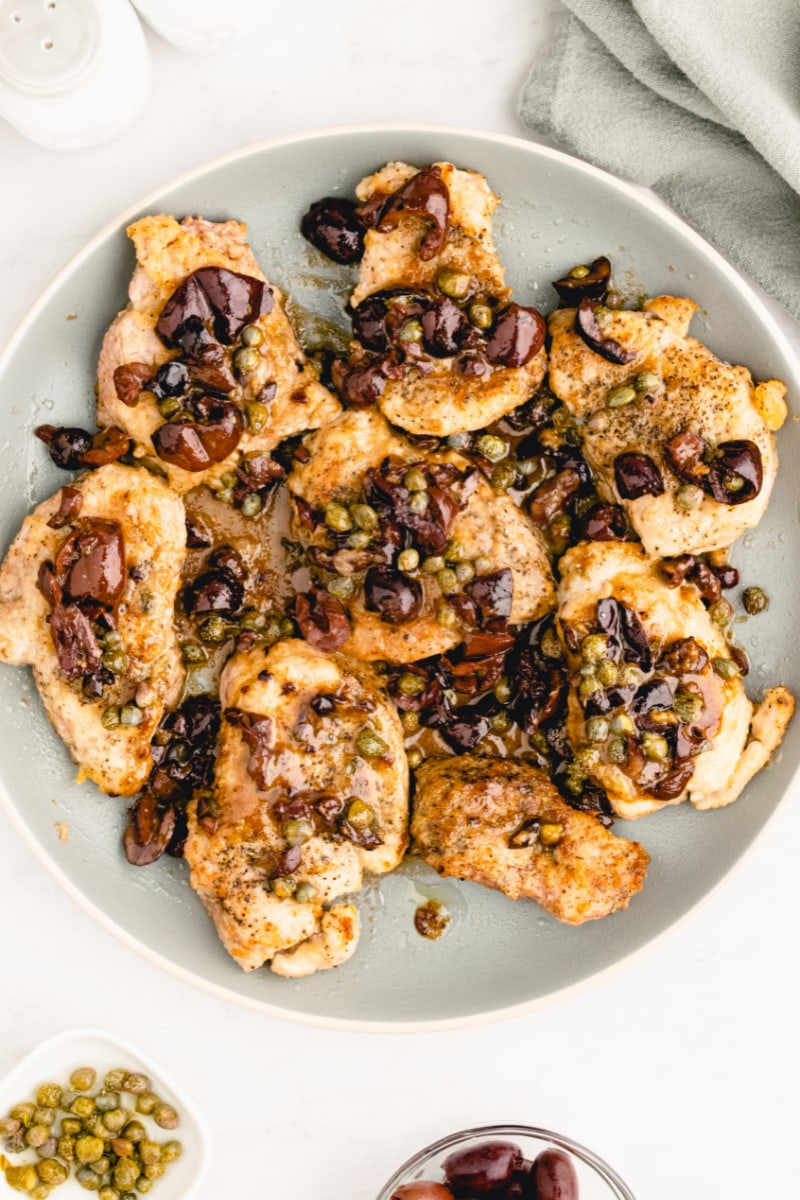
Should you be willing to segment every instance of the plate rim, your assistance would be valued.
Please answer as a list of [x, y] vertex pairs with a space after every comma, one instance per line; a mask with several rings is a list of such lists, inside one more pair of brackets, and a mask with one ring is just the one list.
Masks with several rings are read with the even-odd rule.
[[[0, 354], [0, 375], [6, 368], [23, 337], [61, 285], [101, 243], [127, 225], [140, 211], [155, 204], [165, 194], [223, 166], [281, 147], [357, 134], [407, 135], [416, 133], [473, 138], [516, 149], [543, 159], [558, 162], [599, 181], [655, 215], [698, 250], [742, 296], [792, 370], [790, 383], [800, 395], [800, 355], [750, 281], [698, 232], [651, 190], [621, 178], [567, 152], [530, 138], [449, 124], [389, 121], [330, 125], [263, 139], [216, 156], [168, 178], [108, 221], [63, 264], [18, 321]], [[518, 1017], [574, 996], [644, 957], [693, 918], [728, 882], [761, 840], [794, 789], [800, 771], [800, 755], [781, 798], [722, 877], [676, 920], [644, 943], [581, 979], [538, 997], [485, 1012], [423, 1020], [386, 1021], [339, 1017], [294, 1010], [239, 993], [173, 962], [124, 929], [81, 891], [29, 827], [4, 785], [0, 780], [0, 808], [50, 876], [88, 916], [130, 950], [180, 981], [236, 1006], [294, 1024], [359, 1033], [421, 1033], [463, 1029]]]

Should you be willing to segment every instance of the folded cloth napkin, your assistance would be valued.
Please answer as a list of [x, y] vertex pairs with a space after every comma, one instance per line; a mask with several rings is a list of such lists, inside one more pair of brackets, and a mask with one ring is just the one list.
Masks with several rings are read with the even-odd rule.
[[586, 0], [563, 0], [571, 14], [557, 38], [533, 66], [520, 94], [520, 116], [527, 125], [579, 156], [654, 189], [729, 258], [800, 318], [800, 0]]

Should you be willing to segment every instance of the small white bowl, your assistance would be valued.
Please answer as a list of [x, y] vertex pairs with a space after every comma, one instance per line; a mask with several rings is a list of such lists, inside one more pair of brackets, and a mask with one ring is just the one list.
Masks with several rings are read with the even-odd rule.
[[[211, 1158], [211, 1141], [204, 1119], [179, 1086], [159, 1067], [126, 1040], [101, 1030], [88, 1028], [65, 1031], [43, 1042], [20, 1061], [0, 1082], [0, 1115], [5, 1115], [15, 1104], [33, 1099], [37, 1088], [43, 1083], [52, 1082], [66, 1085], [72, 1071], [83, 1066], [97, 1068], [99, 1080], [109, 1070], [119, 1066], [148, 1075], [157, 1094], [178, 1111], [180, 1122], [178, 1129], [166, 1135], [181, 1140], [184, 1154], [171, 1164], [152, 1190], [158, 1200], [185, 1200], [196, 1195], [209, 1170]], [[88, 1195], [71, 1174], [69, 1180], [57, 1190], [60, 1200]], [[14, 1165], [37, 1160], [33, 1150], [9, 1157]]]

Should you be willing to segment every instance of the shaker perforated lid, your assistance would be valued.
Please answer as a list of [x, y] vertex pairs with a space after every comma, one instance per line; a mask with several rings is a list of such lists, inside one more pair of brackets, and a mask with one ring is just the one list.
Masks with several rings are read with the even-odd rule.
[[74, 83], [88, 67], [97, 52], [100, 38], [100, 20], [96, 0], [0, 0], [0, 83], [30, 94], [44, 96], [58, 92]]

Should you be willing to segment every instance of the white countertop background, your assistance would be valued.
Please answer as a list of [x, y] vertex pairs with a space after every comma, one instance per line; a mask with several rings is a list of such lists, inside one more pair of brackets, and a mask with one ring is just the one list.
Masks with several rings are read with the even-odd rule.
[[[124, 1034], [167, 1068], [204, 1109], [214, 1137], [216, 1163], [199, 1200], [230, 1200], [250, 1196], [286, 1200], [373, 1200], [383, 1182], [408, 1155], [443, 1134], [470, 1125], [504, 1121], [544, 1125], [586, 1143], [617, 1168], [641, 1200], [747, 1200], [796, 1196], [800, 999], [797, 968], [797, 867], [800, 821], [797, 787], [744, 863], [699, 912], [644, 954], [578, 994], [513, 1021], [450, 1033], [396, 1036], [346, 1034], [279, 1023], [193, 990], [134, 956], [67, 899], [0, 815], [0, 1076], [41, 1039], [69, 1026], [95, 1025]], [[298, 0], [277, 6], [268, 37], [221, 57], [186, 55], [151, 37], [156, 86], [144, 117], [108, 146], [67, 156], [39, 149], [0, 124], [0, 344], [53, 274], [98, 229], [147, 191], [203, 160], [270, 136], [338, 123], [427, 121], [519, 134], [515, 97], [532, 55], [551, 35], [559, 18], [558, 0], [341, 0], [335, 4]], [[800, 348], [800, 328], [786, 318], [785, 327]]]

